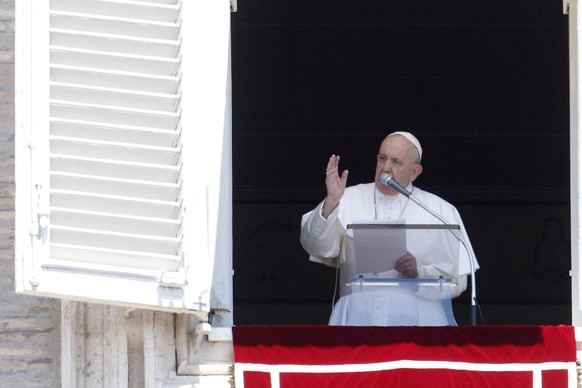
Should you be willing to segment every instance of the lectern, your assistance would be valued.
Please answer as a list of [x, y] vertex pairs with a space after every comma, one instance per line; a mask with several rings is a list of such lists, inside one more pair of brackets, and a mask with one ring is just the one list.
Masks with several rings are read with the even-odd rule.
[[[397, 326], [433, 326], [456, 325], [452, 309], [451, 298], [455, 295], [453, 289], [457, 284], [459, 277], [459, 225], [386, 223], [353, 223], [348, 226], [348, 232], [353, 240], [352, 249], [353, 265], [348, 266], [352, 271], [350, 285], [351, 293], [339, 301], [332, 316], [331, 324], [374, 326], [378, 325]], [[415, 278], [402, 277], [394, 269], [395, 261], [408, 252], [415, 257], [419, 266], [419, 277]]]

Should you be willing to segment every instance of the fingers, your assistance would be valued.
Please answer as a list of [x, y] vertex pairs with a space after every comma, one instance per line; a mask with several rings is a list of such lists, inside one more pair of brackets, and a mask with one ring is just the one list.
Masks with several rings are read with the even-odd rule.
[[346, 187], [349, 172], [348, 170], [344, 170], [340, 178], [342, 186], [345, 188], [345, 185]]
[[348, 174], [348, 170], [344, 170], [340, 176], [339, 173], [339, 167], [340, 155], [331, 155], [326, 168], [326, 177], [330, 177], [333, 179], [339, 177], [344, 187], [347, 181]]
[[343, 195], [346, 188], [347, 179], [348, 175], [348, 171], [346, 169], [340, 176], [339, 171], [339, 163], [340, 157], [336, 155], [331, 155], [326, 168], [326, 176], [325, 180], [327, 192], [327, 198], [326, 203], [334, 204], [337, 205]]
[[418, 277], [417, 263], [415, 257], [409, 253], [408, 253], [398, 259], [395, 264], [395, 270], [404, 276], [411, 277]]
[[326, 174], [328, 175], [338, 171], [338, 169], [340, 157], [335, 155], [331, 155], [326, 168]]

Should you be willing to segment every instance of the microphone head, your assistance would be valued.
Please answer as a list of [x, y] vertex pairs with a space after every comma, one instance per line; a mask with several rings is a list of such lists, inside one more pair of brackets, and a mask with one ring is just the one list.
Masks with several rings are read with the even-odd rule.
[[392, 178], [388, 173], [383, 173], [380, 175], [380, 179], [381, 183], [382, 183], [387, 186], [390, 186], [389, 182], [393, 179]]
[[393, 189], [405, 196], [408, 197], [412, 194], [409, 192], [393, 179], [393, 177], [387, 173], [382, 173], [380, 176], [380, 181], [385, 185], [392, 188]]

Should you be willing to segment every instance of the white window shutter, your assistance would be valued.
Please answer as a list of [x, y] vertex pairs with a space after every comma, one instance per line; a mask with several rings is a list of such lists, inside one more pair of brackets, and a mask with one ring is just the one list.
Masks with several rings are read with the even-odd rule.
[[207, 314], [211, 308], [231, 311], [231, 221], [229, 3], [212, 0], [194, 2], [177, 0], [122, 1], [118, 0], [52, 0], [45, 2], [21, 1], [17, 11], [18, 29], [16, 173], [17, 177], [16, 288], [19, 292], [137, 307]]

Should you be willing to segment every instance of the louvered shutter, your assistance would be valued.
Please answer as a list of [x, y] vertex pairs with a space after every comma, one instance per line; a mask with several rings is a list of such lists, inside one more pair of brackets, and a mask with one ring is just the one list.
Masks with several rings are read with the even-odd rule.
[[[124, 1], [110, 0], [52, 0], [45, 2], [22, 1], [16, 19], [26, 27], [19, 28], [17, 80], [17, 228], [17, 291], [138, 307], [149, 307], [175, 311], [209, 312], [214, 281], [221, 289], [215, 299], [228, 306], [229, 279], [231, 269], [222, 267], [230, 260], [230, 180], [228, 30], [228, 5], [216, 6], [217, 1], [193, 2], [174, 0]], [[206, 69], [224, 70], [224, 74], [202, 74]], [[216, 275], [216, 254], [222, 255], [218, 269], [224, 273]], [[222, 97], [212, 99], [218, 85]], [[200, 30], [207, 32], [203, 40], [199, 35]]]

